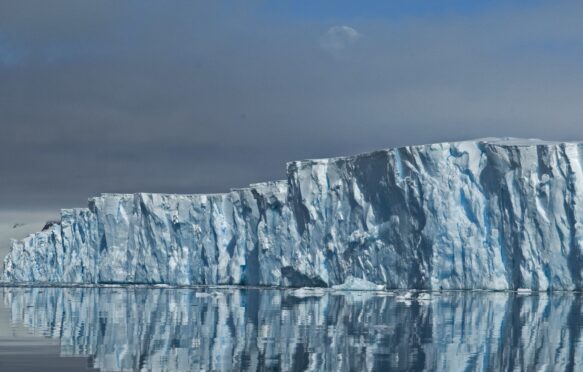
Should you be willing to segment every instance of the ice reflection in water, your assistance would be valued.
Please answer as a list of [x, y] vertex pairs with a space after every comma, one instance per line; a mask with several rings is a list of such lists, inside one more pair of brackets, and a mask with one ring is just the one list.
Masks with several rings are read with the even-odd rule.
[[370, 370], [493, 370], [565, 370], [583, 368], [582, 317], [581, 297], [573, 294], [535, 295], [528, 296], [502, 293], [442, 293], [424, 301], [407, 301], [393, 296], [351, 292], [318, 292], [245, 289], [57, 288], [3, 288], [1, 292], [5, 306], [9, 307], [13, 322], [22, 323], [37, 334], [60, 339], [62, 356], [89, 356], [95, 367], [110, 370], [321, 370], [329, 371]]

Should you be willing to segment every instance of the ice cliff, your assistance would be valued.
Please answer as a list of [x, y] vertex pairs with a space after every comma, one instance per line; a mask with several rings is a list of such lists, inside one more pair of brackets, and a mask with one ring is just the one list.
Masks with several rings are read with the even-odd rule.
[[287, 180], [256, 184], [224, 194], [199, 195], [133, 194], [106, 194], [89, 200], [88, 209], [62, 209], [61, 222], [19, 241], [13, 241], [11, 251], [5, 260], [3, 280], [9, 282], [98, 283], [161, 283], [177, 285], [204, 284], [227, 284], [330, 287], [344, 284], [347, 278], [356, 278], [389, 288], [458, 289], [503, 289], [564, 290], [583, 289], [583, 144], [511, 139], [483, 139], [472, 141], [401, 147], [348, 157], [290, 162], [287, 166]]

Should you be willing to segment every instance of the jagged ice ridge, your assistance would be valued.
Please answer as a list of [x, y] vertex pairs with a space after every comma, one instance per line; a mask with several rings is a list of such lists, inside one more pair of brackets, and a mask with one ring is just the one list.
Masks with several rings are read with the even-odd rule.
[[401, 147], [348, 157], [290, 162], [287, 166], [287, 180], [255, 184], [223, 194], [195, 195], [139, 194], [106, 194], [90, 199], [88, 209], [63, 209], [61, 221], [20, 241], [13, 241], [11, 251], [4, 261], [3, 280], [7, 282], [96, 283], [231, 284], [279, 286], [315, 286], [330, 287], [359, 279], [389, 288], [450, 289], [494, 289], [571, 290], [583, 288], [583, 144], [511, 139], [484, 139], [472, 141]]

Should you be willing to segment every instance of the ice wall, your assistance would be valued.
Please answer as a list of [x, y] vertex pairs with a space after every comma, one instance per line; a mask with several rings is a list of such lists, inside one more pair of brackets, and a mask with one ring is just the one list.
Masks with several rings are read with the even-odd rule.
[[233, 284], [291, 286], [331, 286], [344, 283], [350, 277], [359, 278], [391, 288], [454, 289], [583, 289], [583, 201], [582, 144], [510, 139], [485, 139], [481, 140], [394, 148], [350, 157], [290, 162], [287, 167], [287, 180], [257, 184], [225, 194], [195, 195], [134, 194], [130, 195], [106, 194], [90, 200], [88, 209], [63, 210], [61, 223], [14, 243], [6, 258], [3, 280], [13, 282], [100, 283]]

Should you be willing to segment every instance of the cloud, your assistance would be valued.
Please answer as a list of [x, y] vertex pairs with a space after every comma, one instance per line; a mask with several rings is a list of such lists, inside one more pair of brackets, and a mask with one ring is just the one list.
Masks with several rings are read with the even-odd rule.
[[[491, 136], [540, 137], [550, 139], [581, 139], [583, 84], [581, 2], [555, 2], [532, 6], [495, 6], [479, 12], [367, 19], [346, 17], [333, 18], [333, 28], [328, 18], [316, 19], [264, 13], [254, 6], [215, 2], [178, 2], [166, 3], [135, 1], [52, 1], [50, 5], [42, 2], [5, 2], [0, 18], [0, 209], [85, 206], [88, 197], [104, 192], [175, 192], [186, 193], [224, 191], [253, 182], [285, 177], [285, 161], [343, 155], [393, 146]], [[349, 56], [330, 63], [330, 56]]]
[[4, 67], [17, 65], [25, 56], [26, 54], [24, 50], [20, 50], [15, 48], [10, 45], [5, 44], [0, 37], [0, 65], [6, 66]]
[[326, 51], [334, 54], [342, 51], [353, 45], [361, 38], [361, 34], [353, 28], [346, 26], [334, 26], [329, 28], [325, 34], [321, 37], [320, 42], [321, 47]]

